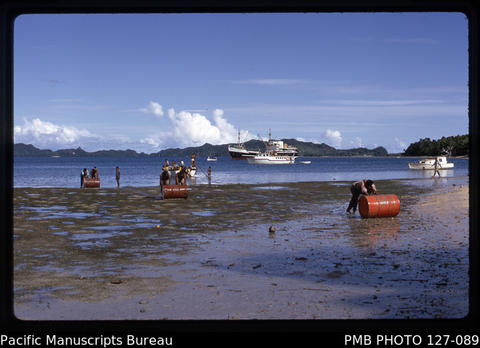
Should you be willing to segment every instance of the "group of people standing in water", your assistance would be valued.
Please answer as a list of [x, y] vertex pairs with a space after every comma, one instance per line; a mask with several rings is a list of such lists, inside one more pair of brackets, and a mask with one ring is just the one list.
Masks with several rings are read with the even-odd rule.
[[[160, 176], [160, 185], [166, 185], [170, 184], [172, 180], [173, 175], [175, 179], [175, 185], [185, 185], [187, 177], [193, 177], [195, 174], [197, 168], [196, 167], [194, 156], [192, 154], [192, 163], [190, 167], [186, 166], [182, 159], [178, 165], [176, 161], [172, 161], [171, 166], [167, 158], [162, 167], [162, 172]], [[94, 179], [99, 180], [99, 172], [97, 168], [93, 167], [89, 173], [86, 167], [81, 172], [81, 182], [80, 186], [81, 188], [85, 187], [85, 179]], [[117, 187], [120, 188], [120, 170], [118, 166], [115, 169], [115, 178], [117, 183]]]
[[162, 168], [162, 172], [160, 178], [160, 185], [169, 185], [172, 180], [173, 175], [175, 179], [175, 185], [185, 185], [187, 177], [191, 176], [192, 172], [196, 170], [196, 166], [194, 158], [192, 156], [192, 165], [189, 167], [187, 167], [182, 159], [178, 164], [174, 159], [170, 165], [169, 161], [166, 158]]
[[[85, 187], [85, 179], [94, 179], [99, 180], [99, 172], [95, 165], [90, 171], [90, 174], [87, 169], [88, 168], [84, 168], [81, 172], [81, 188]], [[117, 187], [120, 188], [120, 171], [118, 165], [115, 170], [115, 176], [117, 184]]]
[[[192, 158], [192, 165], [188, 168], [182, 159], [178, 165], [174, 159], [170, 165], [168, 159], [165, 159], [160, 177], [160, 186], [171, 184], [173, 174], [175, 178], [175, 185], [185, 185], [187, 177], [194, 171], [196, 171], [196, 165], [193, 155]], [[365, 179], [353, 183], [350, 188], [352, 196], [347, 209], [347, 214], [351, 211], [356, 212], [359, 197], [363, 194], [366, 195], [377, 194], [377, 190], [372, 180]], [[85, 167], [81, 173], [81, 187], [84, 187], [85, 178], [94, 179], [99, 179], [99, 173], [97, 168], [93, 167], [89, 173]], [[118, 188], [120, 188], [120, 171], [117, 165], [115, 172], [115, 176]], [[209, 166], [208, 176], [210, 182], [211, 173], [211, 169]]]
[[99, 179], [99, 174], [98, 170], [95, 165], [90, 171], [90, 174], [87, 169], [88, 168], [84, 168], [81, 172], [81, 187], [84, 187], [85, 179]]

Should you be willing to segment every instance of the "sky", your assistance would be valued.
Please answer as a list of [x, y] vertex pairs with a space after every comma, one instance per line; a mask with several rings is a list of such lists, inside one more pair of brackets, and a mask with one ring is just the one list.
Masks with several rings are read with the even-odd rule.
[[239, 129], [242, 141], [268, 138], [269, 128], [274, 139], [289, 138], [327, 144], [338, 149], [384, 146], [390, 154], [401, 152], [418, 139], [468, 134], [468, 17], [458, 12], [428, 13], [267, 13], [173, 14], [33, 14], [16, 17], [14, 31], [14, 141], [54, 150], [81, 147], [85, 150], [131, 149], [151, 154], [167, 148], [233, 143], [237, 141]]

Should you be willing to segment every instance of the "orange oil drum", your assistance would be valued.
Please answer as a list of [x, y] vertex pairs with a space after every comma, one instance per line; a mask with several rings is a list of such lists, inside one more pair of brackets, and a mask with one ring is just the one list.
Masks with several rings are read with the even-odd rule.
[[396, 216], [399, 212], [400, 206], [400, 202], [398, 198], [395, 194], [386, 194], [384, 195], [367, 195], [369, 196], [362, 195], [359, 200], [359, 211], [362, 218], [379, 217], [392, 217]]
[[100, 186], [100, 179], [96, 178], [84, 178], [84, 184], [83, 184], [85, 188], [99, 188]]
[[188, 192], [187, 185], [163, 185], [162, 187], [161, 185], [162, 191], [162, 199], [182, 198], [186, 199], [188, 195]]

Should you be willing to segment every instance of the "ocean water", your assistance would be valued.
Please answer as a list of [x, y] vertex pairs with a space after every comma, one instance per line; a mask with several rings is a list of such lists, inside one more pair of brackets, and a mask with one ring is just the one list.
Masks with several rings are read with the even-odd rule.
[[[261, 184], [291, 182], [328, 181], [353, 181], [362, 179], [380, 180], [385, 179], [405, 179], [428, 178], [433, 175], [433, 171], [412, 170], [408, 169], [408, 162], [416, 161], [423, 158], [379, 157], [303, 157], [297, 158], [296, 163], [291, 165], [260, 165], [250, 164], [246, 161], [232, 160], [228, 157], [219, 157], [216, 162], [206, 161], [206, 158], [196, 158], [197, 172], [196, 178], [189, 183], [195, 185], [208, 184], [207, 171], [210, 166], [212, 171], [211, 184]], [[14, 157], [14, 187], [80, 187], [80, 173], [83, 168], [91, 169], [95, 165], [99, 171], [101, 182], [101, 187], [106, 188], [116, 187], [115, 174], [115, 167], [119, 166], [121, 174], [121, 186], [143, 187], [159, 185], [159, 177], [164, 158], [126, 158], [92, 157], [77, 158], [67, 157]], [[449, 158], [448, 161], [454, 163], [454, 168], [440, 171], [442, 177], [459, 177], [468, 176], [468, 166], [469, 160], [465, 158]], [[183, 160], [188, 166], [191, 162], [189, 158], [169, 158], [170, 162]], [[309, 160], [312, 164], [300, 164], [301, 160]]]

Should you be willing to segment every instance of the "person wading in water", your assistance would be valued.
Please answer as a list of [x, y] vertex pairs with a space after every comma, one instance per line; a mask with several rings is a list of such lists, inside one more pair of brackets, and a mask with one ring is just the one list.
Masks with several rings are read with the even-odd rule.
[[441, 166], [438, 160], [438, 158], [435, 158], [434, 165], [434, 173], [432, 177], [433, 179], [438, 172], [438, 174], [439, 178], [440, 176], [439, 168], [441, 167]]
[[117, 188], [120, 188], [120, 171], [118, 166], [117, 165], [115, 175], [117, 184]]

